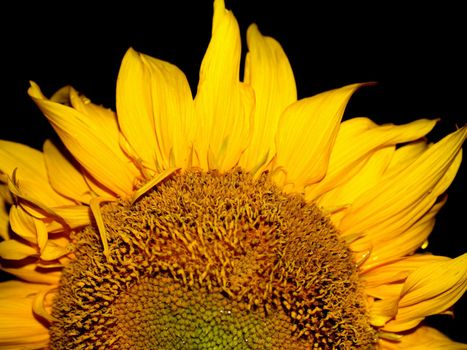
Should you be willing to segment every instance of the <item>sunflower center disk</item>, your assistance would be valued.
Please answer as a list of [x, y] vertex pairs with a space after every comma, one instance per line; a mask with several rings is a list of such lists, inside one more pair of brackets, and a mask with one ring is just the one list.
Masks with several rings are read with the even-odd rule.
[[76, 234], [76, 258], [64, 271], [59, 293], [54, 303], [53, 315], [57, 320], [51, 326], [51, 349], [160, 349], [313, 349], [318, 348], [361, 349], [372, 348], [376, 335], [369, 324], [363, 296], [351, 253], [330, 222], [314, 205], [306, 203], [301, 196], [284, 194], [271, 182], [266, 174], [255, 180], [248, 174], [237, 170], [224, 174], [186, 170], [167, 179], [133, 204], [123, 201], [108, 204], [102, 208], [110, 254], [108, 258], [104, 256], [98, 232], [92, 225]]

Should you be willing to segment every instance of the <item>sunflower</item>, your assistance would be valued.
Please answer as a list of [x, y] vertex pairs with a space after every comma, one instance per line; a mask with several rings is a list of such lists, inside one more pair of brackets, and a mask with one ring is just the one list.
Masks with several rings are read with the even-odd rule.
[[467, 287], [467, 253], [454, 259], [423, 253], [436, 216], [446, 200], [444, 194], [460, 168], [466, 126], [431, 144], [425, 138], [438, 121], [424, 119], [401, 125], [378, 125], [363, 116], [342, 121], [344, 110], [353, 93], [365, 84], [352, 84], [297, 101], [295, 81], [288, 59], [277, 41], [262, 35], [254, 24], [247, 31], [248, 50], [243, 81], [239, 81], [240, 39], [238, 24], [222, 0], [215, 0], [211, 41], [202, 62], [197, 93], [194, 99], [184, 74], [173, 65], [129, 49], [123, 59], [117, 81], [116, 112], [93, 103], [68, 85], [48, 99], [33, 81], [28, 92], [58, 134], [62, 144], [45, 141], [42, 152], [15, 142], [0, 141], [0, 247], [1, 267], [14, 278], [0, 284], [0, 349], [396, 349], [467, 349], [465, 345], [452, 341], [436, 330], [422, 324], [426, 316], [447, 313]]

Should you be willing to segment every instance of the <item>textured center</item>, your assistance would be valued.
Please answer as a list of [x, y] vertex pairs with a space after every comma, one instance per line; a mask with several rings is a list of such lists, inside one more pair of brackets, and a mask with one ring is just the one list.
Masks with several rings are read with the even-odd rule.
[[118, 344], [115, 348], [122, 349], [220, 349], [268, 349], [281, 348], [302, 350], [307, 348], [305, 340], [294, 337], [291, 332], [289, 320], [285, 313], [275, 311], [267, 313], [262, 310], [249, 310], [243, 302], [230, 299], [220, 290], [216, 288], [210, 290], [201, 287], [189, 288], [170, 277], [159, 277], [143, 281], [136, 285], [118, 299], [114, 306], [115, 316], [118, 320], [113, 330], [113, 337], [120, 337]]
[[301, 196], [284, 194], [264, 174], [257, 180], [238, 170], [225, 174], [190, 170], [175, 174], [158, 185], [133, 204], [123, 200], [105, 205], [102, 210], [109, 250], [107, 257], [103, 253], [99, 232], [92, 225], [75, 235], [76, 258], [64, 271], [58, 296], [54, 303], [53, 315], [56, 319], [51, 328], [51, 349], [274, 349], [369, 349], [375, 344], [375, 333], [370, 326], [352, 255], [330, 222], [314, 205], [306, 203]]

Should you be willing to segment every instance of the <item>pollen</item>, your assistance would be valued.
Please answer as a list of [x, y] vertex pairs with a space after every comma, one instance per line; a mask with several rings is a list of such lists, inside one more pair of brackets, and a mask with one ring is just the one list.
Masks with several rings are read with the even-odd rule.
[[284, 194], [271, 180], [266, 172], [257, 179], [238, 169], [225, 173], [207, 172], [191, 169], [173, 173], [133, 201], [122, 200], [102, 204], [100, 209], [106, 238], [106, 254], [102, 248], [102, 233], [94, 224], [74, 234], [75, 258], [64, 270], [58, 294], [54, 302], [52, 314], [55, 320], [50, 328], [51, 349], [181, 349], [373, 349], [376, 342], [375, 332], [369, 323], [368, 313], [352, 253], [329, 220], [315, 205], [307, 203], [300, 194]]

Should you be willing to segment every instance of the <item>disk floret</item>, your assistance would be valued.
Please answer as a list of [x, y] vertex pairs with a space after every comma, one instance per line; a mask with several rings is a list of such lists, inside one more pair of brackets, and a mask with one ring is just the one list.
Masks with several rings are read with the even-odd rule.
[[223, 174], [213, 171], [208, 173], [193, 169], [173, 174], [132, 203], [122, 200], [103, 205], [102, 212], [109, 251], [108, 257], [103, 254], [99, 234], [93, 225], [76, 234], [76, 258], [65, 270], [53, 314], [58, 321], [52, 325], [51, 333], [53, 348], [58, 349], [72, 345], [85, 349], [87, 345], [103, 348], [178, 349], [209, 349], [218, 346], [228, 349], [272, 348], [303, 349], [319, 346], [323, 348], [361, 349], [370, 348], [375, 342], [374, 332], [370, 326], [352, 255], [331, 223], [316, 206], [305, 202], [302, 196], [285, 194], [264, 174], [257, 179], [239, 169]]

